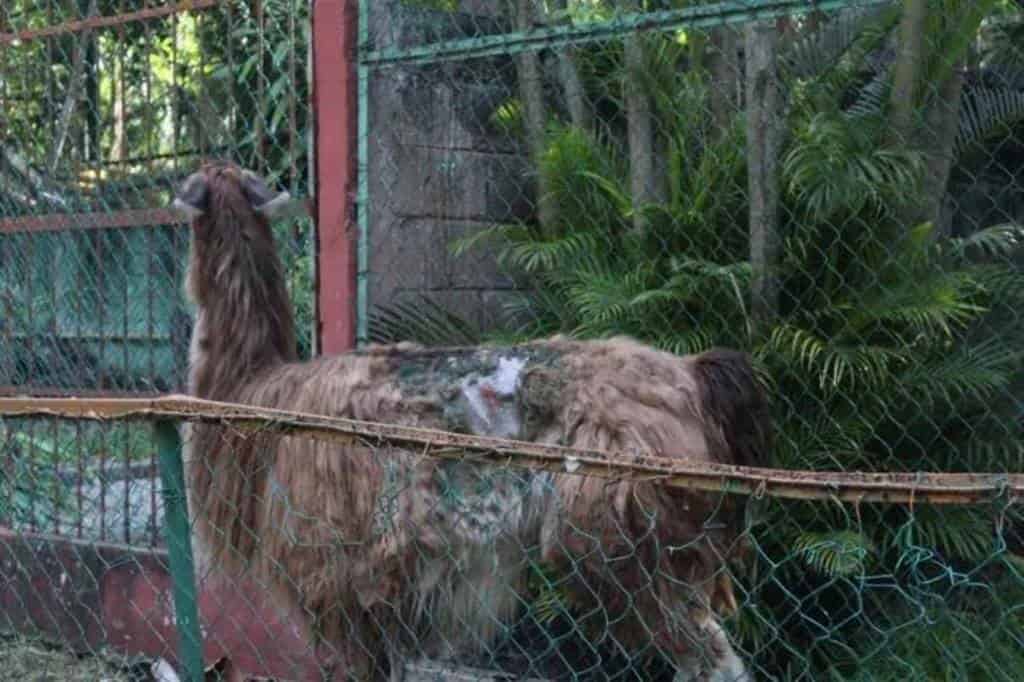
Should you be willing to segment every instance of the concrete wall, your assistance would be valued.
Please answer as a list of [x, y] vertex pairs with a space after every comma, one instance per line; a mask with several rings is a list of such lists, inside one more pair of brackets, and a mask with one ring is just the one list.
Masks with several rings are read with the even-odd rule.
[[[516, 92], [514, 61], [507, 57], [432, 65], [375, 68], [371, 71], [369, 99], [369, 311], [378, 305], [424, 295], [482, 327], [492, 326], [515, 284], [500, 272], [492, 257], [481, 256], [453, 258], [448, 250], [452, 240], [465, 237], [491, 224], [529, 216], [533, 207], [525, 149], [487, 122], [495, 109]], [[463, 11], [454, 14], [413, 8], [392, 0], [374, 3], [370, 32], [375, 47], [420, 45], [448, 38], [495, 33], [505, 29], [501, 18], [486, 13], [484, 6], [496, 7], [499, 3], [462, 3]]]

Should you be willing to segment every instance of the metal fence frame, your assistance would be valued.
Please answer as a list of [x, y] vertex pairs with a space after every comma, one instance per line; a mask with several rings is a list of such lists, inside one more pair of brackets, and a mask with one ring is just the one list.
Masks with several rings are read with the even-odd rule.
[[[195, 636], [198, 616], [195, 594], [179, 576], [191, 574], [190, 548], [181, 487], [180, 451], [175, 422], [160, 422], [155, 429], [156, 440], [149, 478], [163, 480], [163, 499], [170, 524], [165, 533], [171, 549], [79, 540], [71, 536], [11, 531], [0, 524], [0, 557], [24, 568], [27, 576], [43, 576], [60, 569], [76, 596], [60, 588], [45, 590], [23, 600], [16, 583], [0, 588], [0, 603], [10, 623], [26, 632], [42, 631], [82, 651], [108, 646], [125, 654], [161, 655], [174, 635], [174, 611], [179, 625]], [[354, 347], [355, 243], [353, 237], [356, 170], [355, 3], [347, 0], [309, 0], [312, 29], [306, 58], [310, 89], [311, 137], [309, 141], [310, 197], [293, 199], [288, 215], [307, 214], [314, 219], [314, 309], [313, 352], [341, 352]], [[0, 238], [17, 234], [146, 229], [154, 225], [170, 225], [183, 232], [189, 226], [180, 214], [162, 205], [143, 208], [0, 217]], [[16, 49], [27, 42], [158, 20], [230, 6], [239, 0], [184, 0], [118, 14], [95, 16], [29, 29], [0, 28], [0, 51]], [[256, 616], [244, 624], [217, 622], [209, 635], [224, 642], [248, 640], [265, 649], [289, 633], [285, 625], [267, 628]], [[74, 396], [78, 398], [143, 398], [154, 393], [0, 385], [0, 396]], [[215, 597], [201, 595], [206, 611], [229, 608], [260, 612], [260, 601], [250, 601], [244, 588]], [[232, 663], [250, 674], [286, 669], [274, 654], [259, 656], [245, 651]], [[183, 638], [181, 656], [189, 679], [202, 679], [203, 671], [197, 636]], [[162, 626], [125, 599], [128, 594], [157, 610], [170, 607], [171, 584], [178, 607], [164, 612], [172, 618]], [[89, 588], [101, 575], [103, 583]]]
[[[399, 49], [375, 49], [370, 43], [368, 19], [371, 0], [312, 0], [312, 41], [310, 52], [314, 138], [311, 147], [314, 187], [310, 204], [294, 207], [312, 213], [316, 226], [315, 291], [316, 353], [346, 352], [368, 337], [369, 214], [373, 199], [367, 177], [370, 152], [366, 134], [371, 117], [368, 86], [377, 67], [435, 63], [501, 54], [508, 55], [543, 48], [606, 39], [636, 31], [719, 25], [792, 15], [797, 12], [879, 4], [887, 0], [734, 0], [691, 9], [619, 16], [615, 22], [589, 26], [542, 28], [482, 38], [460, 39]], [[194, 587], [181, 476], [180, 446], [172, 416], [162, 413], [156, 429], [171, 551], [96, 546], [88, 549], [97, 555], [96, 563], [116, 564], [132, 553], [141, 573], [117, 572], [107, 590], [130, 592], [141, 582], [152, 583], [150, 597], [163, 600], [173, 590], [182, 663], [192, 679], [202, 679], [203, 672], [198, 627], [198, 600]], [[828, 499], [966, 503], [1008, 492], [1014, 500], [1022, 494], [1020, 476], [982, 476], [961, 482], [956, 490], [924, 479], [901, 480], [887, 488], [866, 474], [862, 482], [874, 491], [869, 493], [853, 485], [856, 474], [822, 477], [818, 482], [802, 481]], [[0, 233], [144, 227], [156, 223], [183, 224], [178, 215], [157, 207], [145, 210], [0, 219]], [[210, 8], [232, 0], [194, 0], [117, 16], [88, 19], [30, 31], [0, 33], [0, 50], [21, 41]], [[28, 559], [36, 558], [38, 571], [46, 571], [47, 556], [62, 556], [61, 561], [82, 562], [86, 549], [62, 538], [21, 536]], [[47, 617], [67, 620], [54, 628], [60, 634], [80, 626], [80, 613], [54, 608]], [[134, 620], [132, 633], [156, 648], [146, 622]], [[244, 633], [256, 643], [274, 638], [266, 629], [252, 628]], [[772, 494], [769, 484], [731, 489], [746, 494]], [[711, 488], [724, 489], [717, 472], [703, 472]], [[114, 398], [112, 392], [75, 392], [78, 397]], [[20, 393], [19, 387], [0, 387], [0, 396]], [[682, 481], [694, 486], [693, 471]], [[67, 393], [43, 390], [37, 396]], [[170, 560], [170, 582], [164, 572]], [[54, 603], [61, 604], [61, 595], [54, 594]]]

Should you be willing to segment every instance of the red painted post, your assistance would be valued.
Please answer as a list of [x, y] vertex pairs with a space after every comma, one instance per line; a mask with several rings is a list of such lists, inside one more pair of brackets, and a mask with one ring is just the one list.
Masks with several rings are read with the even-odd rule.
[[313, 102], [316, 125], [314, 141], [316, 165], [317, 286], [319, 347], [321, 354], [340, 353], [354, 348], [356, 338], [357, 246], [356, 201], [357, 179], [357, 126], [358, 96], [356, 62], [357, 52], [358, 0], [315, 0], [313, 7]]

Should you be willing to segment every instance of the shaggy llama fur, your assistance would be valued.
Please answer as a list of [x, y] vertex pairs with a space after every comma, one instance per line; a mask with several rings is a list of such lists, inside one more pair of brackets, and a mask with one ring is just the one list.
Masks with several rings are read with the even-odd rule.
[[[280, 603], [299, 607], [308, 617], [309, 633], [353, 680], [399, 678], [406, 657], [452, 657], [488, 647], [519, 613], [529, 561], [539, 558], [565, 577], [568, 597], [591, 613], [585, 624], [596, 636], [611, 637], [624, 653], [655, 647], [676, 664], [677, 680], [750, 680], [717, 620], [716, 612], [736, 607], [725, 565], [740, 545], [742, 499], [656, 485], [434, 460], [408, 450], [328, 443], [264, 432], [250, 437], [220, 426], [196, 424], [186, 439], [190, 503], [195, 511], [198, 554], [231, 576], [247, 571], [266, 583]], [[187, 179], [174, 203], [192, 216], [193, 237], [186, 291], [198, 310], [191, 347], [189, 389], [197, 397], [379, 422], [471, 432], [610, 451], [749, 465], [764, 462], [770, 435], [765, 401], [745, 355], [724, 349], [680, 358], [625, 338], [587, 342], [558, 337], [509, 348], [428, 350], [407, 343], [297, 363], [293, 317], [268, 218], [288, 197], [271, 192], [260, 177], [228, 163], [209, 163]], [[410, 366], [439, 378], [463, 361], [479, 371], [459, 370], [455, 391], [438, 391], [439, 380], [410, 384]]]

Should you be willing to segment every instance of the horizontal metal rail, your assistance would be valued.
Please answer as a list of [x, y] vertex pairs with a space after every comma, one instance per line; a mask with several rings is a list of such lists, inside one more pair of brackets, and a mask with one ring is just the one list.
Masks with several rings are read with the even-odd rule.
[[[87, 213], [57, 213], [38, 215], [26, 215], [8, 218], [0, 218], [0, 234], [35, 232], [52, 232], [97, 229], [118, 229], [167, 226], [172, 225], [185, 225], [189, 221], [181, 213], [170, 209], [129, 209], [105, 212], [100, 211]], [[297, 217], [307, 217], [311, 215], [310, 199], [297, 198], [291, 200], [278, 215], [278, 218]]]
[[443, 41], [406, 48], [373, 49], [369, 44], [361, 47], [360, 63], [366, 66], [380, 66], [404, 64], [424, 64], [510, 54], [540, 49], [607, 40], [630, 32], [653, 30], [673, 30], [708, 27], [795, 15], [812, 11], [825, 11], [889, 4], [894, 0], [732, 0], [725, 2], [683, 9], [643, 13], [622, 14], [612, 20], [535, 28], [531, 30]]
[[844, 472], [800, 471], [738, 466], [625, 453], [619, 454], [476, 436], [426, 429], [375, 423], [203, 400], [174, 395], [153, 399], [0, 399], [0, 417], [54, 417], [95, 420], [148, 420], [171, 419], [228, 424], [240, 430], [271, 430], [278, 433], [346, 444], [361, 443], [368, 447], [393, 446], [408, 448], [429, 457], [623, 480], [646, 481], [679, 488], [801, 500], [836, 500], [857, 503], [864, 502], [954, 504], [1012, 503], [1024, 500], [1024, 474]]
[[163, 18], [189, 11], [206, 9], [217, 6], [222, 0], [186, 0], [166, 6], [149, 8], [137, 11], [114, 15], [92, 17], [34, 29], [27, 29], [0, 34], [0, 46], [15, 45], [20, 42], [60, 35], [72, 34], [94, 29], [111, 27], [141, 21]]
[[143, 400], [149, 398], [157, 398], [164, 394], [159, 391], [136, 391], [70, 388], [36, 385], [25, 385], [0, 385], [0, 398], [15, 398], [19, 400], [45, 398], [61, 398], [74, 397], [74, 399], [121, 399], [130, 400], [134, 399]]

